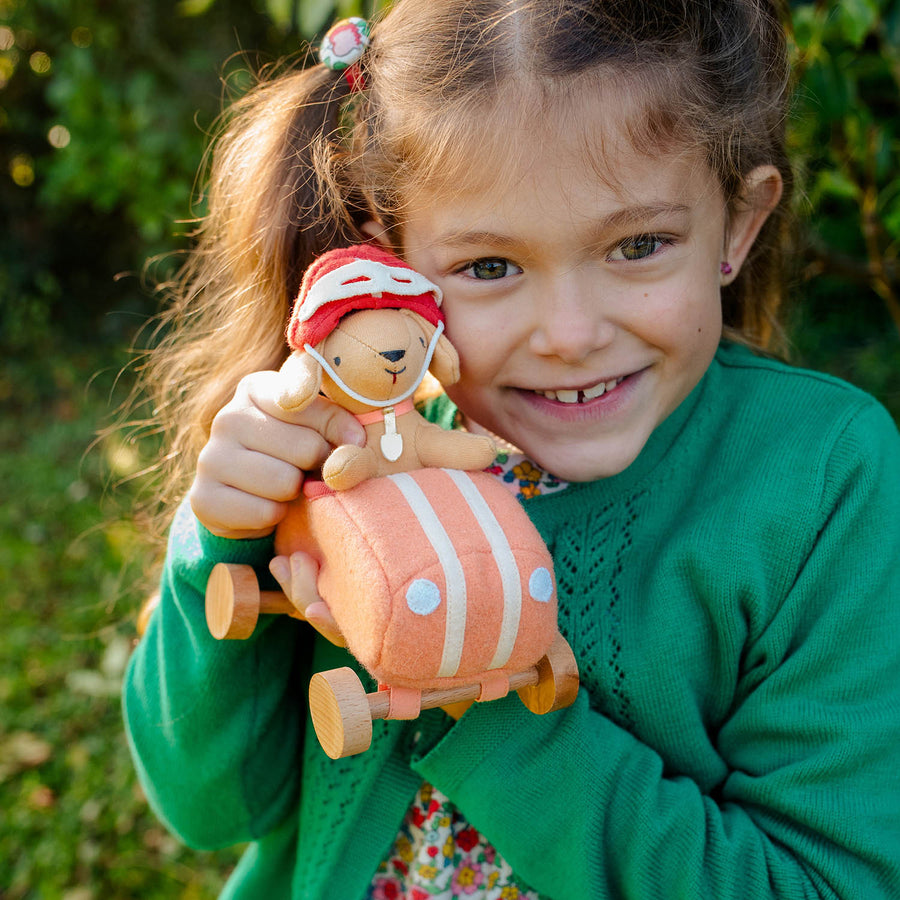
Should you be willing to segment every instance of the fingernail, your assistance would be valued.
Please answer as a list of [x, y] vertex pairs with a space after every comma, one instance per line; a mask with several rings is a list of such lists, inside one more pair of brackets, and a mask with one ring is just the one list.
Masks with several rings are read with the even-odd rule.
[[356, 423], [349, 423], [346, 427], [342, 429], [342, 442], [346, 444], [351, 444], [362, 447], [366, 442], [366, 433], [363, 427]]

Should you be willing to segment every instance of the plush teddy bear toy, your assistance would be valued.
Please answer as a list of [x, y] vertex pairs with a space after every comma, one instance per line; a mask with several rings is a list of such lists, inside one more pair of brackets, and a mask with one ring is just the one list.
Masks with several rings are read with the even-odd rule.
[[446, 466], [466, 470], [484, 469], [494, 461], [495, 449], [490, 438], [461, 431], [448, 431], [426, 421], [413, 406], [413, 394], [429, 370], [445, 386], [459, 379], [459, 357], [443, 332], [440, 289], [389, 252], [370, 244], [327, 252], [310, 267], [304, 277], [288, 330], [288, 342], [294, 351], [283, 370], [292, 383], [278, 401], [286, 409], [303, 409], [320, 393], [357, 415], [368, 435], [365, 448], [346, 444], [335, 449], [323, 467], [323, 481], [334, 490], [347, 490], [366, 479], [425, 467]]
[[459, 359], [443, 332], [440, 289], [381, 248], [364, 245], [324, 253], [306, 272], [287, 332], [292, 354], [283, 369], [289, 384], [279, 402], [287, 408], [304, 408], [320, 393], [356, 414], [366, 429], [366, 446], [337, 446], [324, 463], [321, 480], [309, 477], [277, 530], [271, 570], [285, 594], [261, 593], [251, 568], [221, 564], [214, 569], [207, 588], [207, 617], [214, 637], [248, 637], [260, 612], [284, 612], [312, 623], [333, 642], [346, 647], [380, 687], [368, 695], [357, 673], [348, 667], [315, 674], [310, 685], [310, 708], [316, 733], [327, 754], [335, 758], [359, 752], [370, 746], [374, 718], [415, 718], [422, 708], [496, 699], [515, 689], [530, 710], [541, 714], [573, 702], [579, 684], [572, 649], [558, 633], [556, 592], [550, 553], [514, 495], [493, 476], [481, 470], [495, 459], [490, 439], [429, 424], [414, 408], [411, 397], [429, 369], [445, 385], [459, 378]]

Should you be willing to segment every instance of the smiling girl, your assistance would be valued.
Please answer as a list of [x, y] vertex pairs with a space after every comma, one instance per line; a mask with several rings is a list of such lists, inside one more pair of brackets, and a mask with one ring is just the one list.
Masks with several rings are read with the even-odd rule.
[[[765, 352], [779, 337], [782, 214], [791, 188], [784, 148], [787, 73], [784, 34], [768, 1], [397, 0], [350, 74], [319, 65], [263, 83], [238, 103], [215, 150], [208, 217], [150, 376], [172, 441], [174, 516], [159, 605], [132, 660], [125, 690], [126, 720], [138, 771], [153, 806], [176, 835], [198, 847], [250, 844], [223, 897], [368, 898], [597, 898], [894, 898], [900, 892], [900, 438], [890, 417], [871, 397], [833, 378], [788, 367]], [[504, 447], [498, 473], [527, 472], [526, 510], [554, 555], [562, 631], [578, 657], [582, 688], [570, 709], [534, 717], [514, 698], [474, 705], [457, 718], [433, 709], [413, 722], [379, 723], [368, 753], [334, 762], [323, 756], [308, 725], [303, 690], [311, 672], [348, 664], [347, 655], [303, 623], [271, 618], [246, 642], [220, 645], [207, 634], [201, 593], [215, 562], [245, 562], [264, 570], [273, 553], [272, 533], [307, 476], [335, 444], [365, 440], [356, 419], [321, 398], [300, 413], [282, 410], [284, 332], [303, 272], [322, 251], [362, 239], [384, 244], [441, 289], [448, 336], [460, 354], [461, 379], [426, 408], [433, 421], [493, 435]]]

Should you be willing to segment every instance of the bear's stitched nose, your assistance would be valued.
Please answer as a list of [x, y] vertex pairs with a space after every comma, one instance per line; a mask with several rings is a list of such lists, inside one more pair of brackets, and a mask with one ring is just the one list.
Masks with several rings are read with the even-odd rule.
[[379, 354], [393, 363], [397, 362], [405, 356], [405, 350], [400, 349], [398, 350], [384, 351]]

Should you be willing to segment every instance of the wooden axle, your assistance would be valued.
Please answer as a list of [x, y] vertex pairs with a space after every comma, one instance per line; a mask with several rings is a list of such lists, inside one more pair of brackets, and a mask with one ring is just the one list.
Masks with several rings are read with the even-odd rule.
[[[458, 703], [477, 700], [480, 692], [480, 684], [466, 684], [449, 688], [422, 690], [421, 709], [428, 709], [448, 706]], [[372, 720], [388, 718], [390, 709], [390, 689], [382, 689], [366, 695]], [[538, 667], [534, 666], [524, 671], [511, 675], [509, 679], [510, 691], [514, 691], [538, 684], [540, 676]]]
[[303, 619], [302, 615], [282, 591], [261, 591], [253, 568], [247, 565], [220, 563], [213, 568], [206, 586], [206, 617], [210, 633], [217, 639], [248, 639], [255, 629], [259, 614], [286, 614], [294, 618]]
[[[335, 759], [357, 754], [370, 748], [373, 733], [372, 720], [389, 718], [391, 703], [391, 688], [367, 694], [360, 678], [351, 668], [345, 667], [314, 674], [310, 683], [309, 698], [311, 715], [319, 743], [328, 756]], [[509, 676], [509, 689], [516, 691], [524, 705], [534, 714], [543, 714], [564, 708], [574, 702], [579, 686], [579, 675], [574, 655], [562, 635], [559, 634], [548, 652], [537, 665]], [[482, 690], [480, 682], [446, 688], [422, 690], [420, 709], [452, 706], [457, 703], [476, 701]]]
[[[371, 745], [373, 720], [391, 716], [391, 687], [367, 695], [364, 685], [352, 668], [345, 667], [314, 674], [310, 683], [309, 697], [311, 714], [318, 739], [327, 755], [335, 759], [363, 752]], [[250, 566], [220, 563], [213, 568], [206, 589], [206, 617], [210, 632], [217, 639], [247, 639], [253, 634], [260, 613], [284, 614], [303, 620], [303, 615], [281, 591], [260, 591], [254, 570]], [[572, 704], [578, 691], [579, 677], [574, 654], [562, 635], [558, 634], [545, 656], [534, 666], [509, 675], [508, 689], [517, 692], [524, 705], [534, 714], [544, 714]], [[480, 681], [452, 687], [422, 690], [418, 696], [420, 710], [476, 701], [483, 693]]]

